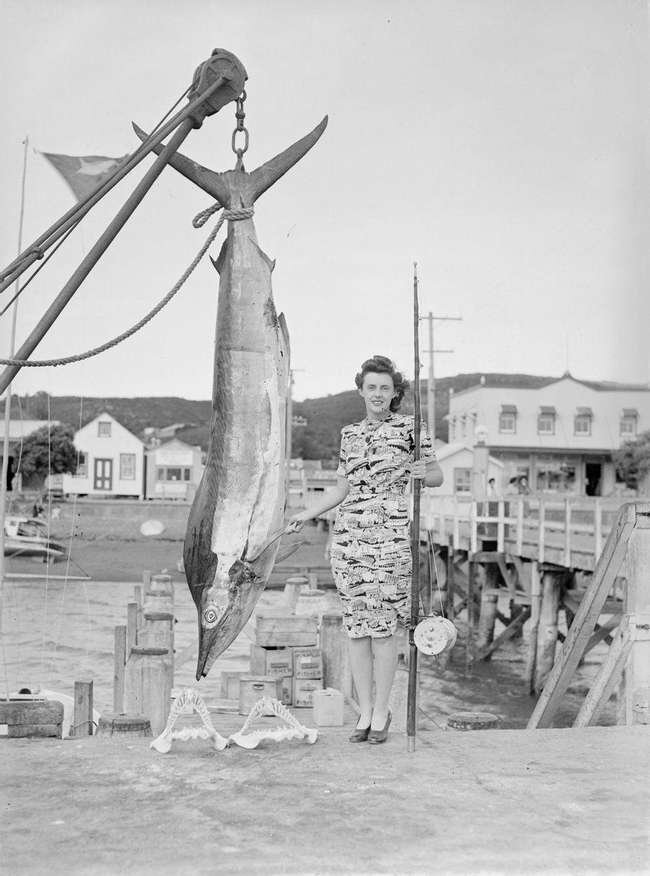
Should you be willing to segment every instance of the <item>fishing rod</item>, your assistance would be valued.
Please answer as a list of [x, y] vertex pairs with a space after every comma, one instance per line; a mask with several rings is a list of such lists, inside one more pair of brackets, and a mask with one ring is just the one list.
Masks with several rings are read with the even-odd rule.
[[[421, 482], [416, 477], [413, 481], [413, 513], [411, 535], [412, 567], [411, 596], [411, 608], [409, 628], [409, 662], [407, 708], [407, 750], [411, 752], [415, 751], [417, 700], [417, 649], [414, 636], [414, 632], [419, 620], [419, 593], [420, 587], [419, 558], [420, 506]], [[419, 315], [417, 263], [414, 262], [413, 279], [414, 346], [414, 461], [420, 460], [420, 435], [421, 425], [420, 392]]]

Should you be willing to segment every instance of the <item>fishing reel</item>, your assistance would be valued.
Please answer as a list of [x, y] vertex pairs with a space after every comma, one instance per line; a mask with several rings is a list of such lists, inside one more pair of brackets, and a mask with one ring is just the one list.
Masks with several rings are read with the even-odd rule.
[[452, 649], [457, 639], [458, 632], [454, 624], [447, 618], [440, 616], [432, 616], [424, 619], [417, 624], [413, 633], [415, 645], [421, 653], [428, 656], [438, 656]]
[[195, 109], [191, 116], [195, 123], [196, 128], [200, 127], [206, 117], [216, 113], [227, 104], [238, 99], [244, 90], [244, 86], [247, 79], [247, 73], [243, 65], [236, 56], [227, 50], [215, 48], [209, 59], [205, 61], [196, 69], [188, 95], [189, 102], [195, 99], [220, 78], [225, 80], [222, 86], [220, 87]]

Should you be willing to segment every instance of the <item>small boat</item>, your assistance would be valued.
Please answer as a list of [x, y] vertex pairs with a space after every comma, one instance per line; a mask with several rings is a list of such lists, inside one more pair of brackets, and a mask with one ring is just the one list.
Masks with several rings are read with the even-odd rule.
[[23, 516], [9, 515], [5, 517], [4, 528], [5, 543], [4, 552], [6, 556], [42, 557], [44, 561], [54, 561], [66, 557], [66, 551], [64, 546], [48, 536], [47, 525], [40, 519]]

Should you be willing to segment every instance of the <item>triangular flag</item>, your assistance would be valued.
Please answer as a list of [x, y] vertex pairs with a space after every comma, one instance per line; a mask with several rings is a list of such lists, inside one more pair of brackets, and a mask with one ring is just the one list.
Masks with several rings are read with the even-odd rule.
[[102, 156], [72, 156], [42, 152], [41, 154], [56, 168], [66, 181], [76, 198], [80, 201], [89, 195], [111, 175], [129, 156], [127, 155], [117, 158]]

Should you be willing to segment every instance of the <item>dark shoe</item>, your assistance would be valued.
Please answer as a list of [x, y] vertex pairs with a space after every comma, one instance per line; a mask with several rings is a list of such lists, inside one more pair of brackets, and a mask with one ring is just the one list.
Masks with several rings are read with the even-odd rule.
[[354, 743], [363, 742], [367, 741], [370, 731], [370, 727], [362, 729], [355, 729], [349, 738], [349, 742]]
[[385, 726], [380, 730], [371, 730], [368, 734], [367, 741], [371, 744], [379, 744], [385, 742], [388, 735], [388, 731], [392, 716], [391, 712], [389, 710]]

